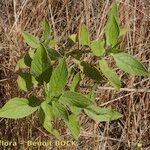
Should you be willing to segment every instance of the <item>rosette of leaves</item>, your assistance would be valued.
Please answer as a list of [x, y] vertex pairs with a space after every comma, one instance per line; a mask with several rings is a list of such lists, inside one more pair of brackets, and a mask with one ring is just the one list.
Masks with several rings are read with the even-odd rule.
[[[81, 76], [84, 74], [94, 80], [98, 83], [103, 79], [102, 74], [108, 79], [112, 86], [114, 86], [117, 90], [121, 86], [119, 78], [115, 72], [108, 65], [104, 57], [106, 55], [112, 55], [118, 67], [128, 73], [134, 75], [148, 75], [149, 73], [142, 64], [130, 55], [125, 53], [118, 50], [118, 44], [120, 36], [122, 36], [121, 30], [118, 23], [119, 20], [118, 15], [118, 9], [116, 4], [113, 4], [112, 8], [108, 15], [108, 20], [106, 24], [105, 31], [105, 40], [90, 41], [89, 31], [85, 25], [81, 24], [78, 35], [76, 34], [71, 35], [69, 38], [73, 45], [77, 42], [81, 45], [82, 49], [88, 48], [89, 52], [96, 56], [100, 58], [99, 63], [99, 67], [90, 64], [84, 61], [80, 61], [79, 57], [74, 58], [76, 65], [77, 63], [81, 71], [76, 74], [71, 74], [68, 67], [67, 62], [67, 58], [71, 56], [76, 52], [72, 51], [68, 53], [63, 56], [56, 50], [57, 44], [56, 40], [53, 38], [52, 33], [51, 27], [46, 19], [43, 21], [42, 26], [43, 33], [40, 39], [27, 32], [22, 33], [23, 38], [30, 48], [23, 58], [19, 60], [15, 68], [25, 70], [18, 77], [17, 81], [19, 89], [27, 92], [38, 86], [42, 87], [44, 92], [41, 100], [37, 97], [32, 97], [22, 98], [16, 97], [9, 100], [0, 110], [0, 117], [5, 118], [16, 119], [23, 118], [37, 112], [38, 117], [41, 124], [47, 131], [59, 138], [61, 137], [58, 131], [53, 126], [53, 122], [57, 119], [63, 120], [75, 139], [78, 139], [80, 132], [79, 113], [83, 112], [89, 117], [97, 122], [102, 121], [110, 121], [118, 119], [123, 116], [119, 113], [109, 108], [103, 108], [96, 106], [95, 99], [95, 86], [91, 89], [88, 95], [84, 95], [78, 92], [78, 87], [81, 80]], [[68, 80], [70, 76], [74, 76], [73, 77], [70, 87], [68, 84]], [[83, 53], [85, 52], [79, 49], [77, 52], [85, 54]], [[106, 46], [109, 47], [106, 51]]]

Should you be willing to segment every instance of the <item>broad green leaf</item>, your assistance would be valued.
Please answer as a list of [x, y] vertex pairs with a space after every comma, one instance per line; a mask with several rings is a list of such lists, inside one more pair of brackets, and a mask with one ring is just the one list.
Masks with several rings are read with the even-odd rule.
[[31, 65], [31, 71], [34, 76], [40, 80], [44, 80], [45, 82], [45, 78], [48, 77], [50, 78], [52, 68], [51, 67], [50, 60], [48, 56], [47, 57], [47, 53], [43, 45], [40, 45], [40, 46], [37, 50], [33, 58]]
[[114, 2], [111, 7], [111, 9], [108, 14], [108, 17], [110, 17], [114, 16], [116, 19], [118, 23], [119, 19], [119, 13], [117, 3]]
[[92, 51], [94, 55], [98, 56], [102, 56], [103, 55], [105, 51], [104, 46], [104, 41], [97, 40], [99, 41], [92, 41], [91, 45], [90, 46]]
[[55, 113], [52, 107], [52, 106], [47, 103], [46, 102], [45, 100], [41, 105], [40, 111], [39, 114], [39, 118], [41, 123], [46, 130], [57, 137], [59, 139], [60, 139], [60, 135], [58, 131], [57, 130], [53, 128], [52, 123], [51, 121], [54, 120], [55, 116]]
[[81, 65], [79, 66], [81, 70], [82, 70], [85, 75], [98, 82], [100, 82], [102, 80], [102, 76], [100, 72], [93, 66], [83, 61], [79, 64]]
[[30, 47], [34, 48], [38, 48], [40, 43], [38, 39], [31, 34], [27, 32], [22, 32], [22, 35], [25, 41]]
[[32, 88], [32, 87], [36, 87], [38, 83], [32, 75], [28, 73], [22, 73], [22, 74], [18, 76], [17, 81], [17, 83], [20, 89], [26, 91], [26, 92]]
[[69, 121], [67, 122], [68, 121], [65, 122], [70, 131], [75, 139], [78, 140], [78, 139], [80, 132], [80, 126], [77, 116], [73, 114], [72, 113], [69, 117]]
[[115, 17], [113, 15], [109, 17], [106, 24], [105, 29], [105, 35], [106, 41], [106, 45], [110, 45], [109, 46], [111, 45], [112, 47], [116, 45], [118, 41], [118, 38], [120, 33], [118, 24]]
[[133, 57], [131, 55], [124, 53], [119, 53], [115, 54], [112, 54], [112, 55], [114, 58], [118, 67], [122, 70], [132, 75], [137, 75], [141, 76], [148, 75], [149, 73], [147, 69], [139, 62]]
[[78, 73], [74, 76], [70, 89], [72, 91], [77, 91], [77, 89], [81, 80], [81, 76], [80, 73]]
[[49, 56], [51, 60], [58, 60], [61, 56], [57, 51], [51, 48], [48, 48], [47, 50], [48, 56]]
[[122, 117], [122, 115], [120, 113], [113, 110], [109, 108], [102, 108], [95, 106], [89, 106], [88, 108], [84, 109], [85, 113], [92, 119], [96, 121], [102, 121], [100, 122], [105, 121], [109, 121], [116, 120]]
[[17, 98], [10, 99], [0, 110], [0, 117], [5, 118], [9, 118], [14, 119], [23, 118], [30, 115], [38, 109], [39, 105], [38, 99], [36, 102], [35, 99], [32, 98], [28, 99], [24, 98], [20, 98], [16, 97]]
[[65, 58], [61, 59], [60, 59], [59, 63], [55, 69], [54, 70], [51, 77], [49, 84], [49, 91], [52, 97], [55, 96], [59, 96], [62, 92], [64, 88], [67, 81], [68, 75], [68, 71], [67, 66], [65, 60]]
[[59, 99], [59, 103], [60, 101], [61, 103], [66, 105], [75, 106], [81, 108], [85, 108], [93, 103], [92, 101], [83, 95], [79, 93], [70, 91], [65, 91]]
[[111, 69], [109, 68], [107, 62], [103, 59], [99, 61], [100, 68], [102, 72], [105, 76], [110, 82], [112, 86], [113, 86], [117, 89], [118, 89], [122, 86], [121, 85], [118, 75], [115, 73], [117, 72], [115, 72]]
[[113, 46], [112, 47], [116, 45], [118, 41], [118, 38], [120, 34], [119, 23], [119, 13], [117, 3], [114, 2], [112, 5], [112, 7], [108, 14], [108, 18], [105, 28], [106, 46], [107, 45], [111, 46], [109, 45]]
[[61, 103], [54, 101], [52, 102], [52, 106], [54, 110], [57, 115], [58, 116], [63, 119], [67, 121], [68, 119], [69, 114], [67, 110]]
[[83, 46], [89, 46], [90, 44], [90, 38], [88, 29], [85, 24], [81, 24], [79, 31], [79, 43]]
[[44, 19], [42, 23], [43, 35], [45, 41], [49, 39], [51, 35], [51, 31], [52, 32], [49, 24], [47, 19]]

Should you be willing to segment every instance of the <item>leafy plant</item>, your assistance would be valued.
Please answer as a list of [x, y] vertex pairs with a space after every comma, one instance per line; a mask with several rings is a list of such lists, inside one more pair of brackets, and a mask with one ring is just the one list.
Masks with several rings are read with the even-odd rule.
[[[117, 4], [114, 3], [109, 13], [105, 28], [105, 38], [91, 41], [89, 32], [87, 26], [84, 24], [80, 24], [79, 33], [70, 35], [66, 46], [66, 50], [64, 54], [61, 54], [54, 48], [57, 47], [57, 43], [52, 34], [52, 30], [46, 18], [42, 23], [42, 27], [43, 33], [41, 38], [36, 37], [27, 32], [22, 33], [23, 38], [30, 47], [29, 51], [25, 55], [24, 57], [17, 62], [16, 69], [22, 69], [23, 71], [18, 77], [17, 81], [19, 89], [27, 92], [39, 86], [43, 89], [43, 97], [39, 101], [38, 95], [35, 97], [21, 98], [17, 97], [10, 100], [0, 109], [0, 117], [16, 119], [25, 117], [35, 112], [37, 112], [38, 117], [43, 127], [49, 132], [59, 138], [60, 138], [59, 132], [53, 128], [53, 122], [57, 119], [62, 119], [76, 140], [78, 139], [80, 132], [80, 125], [78, 116], [83, 111], [87, 116], [96, 121], [109, 121], [116, 120], [122, 117], [120, 113], [108, 108], [101, 108], [96, 105], [94, 93], [98, 84], [102, 81], [108, 80], [112, 86], [118, 90], [121, 88], [120, 80], [116, 72], [110, 68], [105, 58], [108, 57], [113, 57], [118, 67], [119, 68], [129, 74], [134, 75], [149, 75], [149, 73], [143, 65], [130, 55], [121, 51], [119, 46], [122, 35], [127, 31], [119, 26], [119, 17]], [[88, 94], [89, 95], [84, 95], [78, 92], [78, 88], [82, 79], [83, 79], [84, 75], [94, 80], [95, 84]], [[81, 60], [82, 56], [86, 53], [96, 56], [99, 62], [95, 65], [93, 65], [85, 61]], [[71, 70], [68, 66], [68, 58], [73, 58], [74, 66]], [[78, 49], [74, 49], [73, 45], [78, 45]], [[72, 82], [70, 86], [70, 78]], [[71, 52], [67, 50], [72, 49]]]

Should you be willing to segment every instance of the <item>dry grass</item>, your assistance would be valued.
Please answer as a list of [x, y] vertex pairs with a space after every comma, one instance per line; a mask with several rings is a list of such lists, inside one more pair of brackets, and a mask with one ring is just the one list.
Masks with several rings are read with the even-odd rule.
[[[28, 49], [24, 43], [20, 35], [21, 31], [26, 30], [36, 35], [40, 35], [40, 24], [44, 17], [47, 17], [54, 29], [54, 35], [60, 43], [59, 50], [62, 50], [64, 42], [68, 35], [77, 31], [81, 16], [83, 16], [85, 23], [89, 27], [91, 35], [93, 39], [103, 37], [104, 28], [106, 17], [111, 1], [107, 0], [60, 0], [0, 0], [0, 60], [1, 64], [0, 69], [0, 94], [1, 100], [0, 105], [2, 106], [6, 101], [6, 100], [16, 96], [25, 94], [17, 90], [16, 81], [16, 73], [14, 70], [16, 62]], [[138, 143], [142, 144], [142, 150], [150, 150], [150, 83], [148, 77], [130, 77], [118, 70], [118, 73], [125, 84], [125, 86], [121, 91], [117, 92], [110, 88], [104, 88], [100, 87], [97, 91], [97, 103], [101, 106], [109, 106], [117, 110], [123, 114], [123, 118], [117, 121], [106, 123], [95, 123], [83, 115], [81, 117], [82, 131], [78, 146], [73, 148], [47, 148], [37, 147], [32, 149], [38, 150], [47, 149], [63, 149], [102, 150], [136, 150], [136, 144]], [[120, 16], [121, 24], [129, 29], [129, 31], [122, 43], [122, 48], [127, 52], [133, 55], [141, 61], [148, 69], [150, 65], [150, 18], [150, 4], [148, 0], [118, 0], [120, 11]], [[15, 139], [19, 143], [22, 141], [26, 141], [30, 139], [35, 140], [54, 140], [54, 137], [43, 130], [37, 122], [35, 115], [27, 119], [15, 120], [0, 119], [0, 139], [9, 140]], [[65, 138], [69, 139], [69, 133], [64, 131], [64, 126], [59, 123], [56, 123], [56, 127], [61, 129]], [[10, 150], [29, 149], [25, 144], [21, 144], [16, 147], [11, 147]], [[1, 147], [0, 149], [9, 149], [7, 148]], [[110, 85], [106, 84], [104, 85], [108, 87]], [[91, 57], [87, 56], [86, 59]]]

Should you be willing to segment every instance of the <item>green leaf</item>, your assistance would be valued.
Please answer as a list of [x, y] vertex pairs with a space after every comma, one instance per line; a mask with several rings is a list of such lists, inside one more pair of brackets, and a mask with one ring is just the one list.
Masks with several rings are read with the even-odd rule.
[[40, 80], [43, 80], [47, 82], [48, 81], [44, 79], [46, 78], [47, 80], [47, 77], [50, 78], [52, 69], [51, 66], [49, 56], [48, 58], [47, 53], [44, 47], [42, 46], [44, 45], [40, 45], [40, 46], [37, 50], [33, 58], [31, 65], [31, 71], [34, 76]]
[[40, 43], [38, 39], [31, 34], [27, 32], [22, 32], [22, 35], [25, 41], [30, 47], [34, 48], [38, 48]]
[[106, 45], [110, 45], [109, 46], [111, 45], [112, 47], [116, 45], [118, 41], [118, 38], [120, 33], [118, 24], [115, 17], [113, 15], [109, 17], [105, 27], [105, 33], [106, 41]]
[[49, 83], [49, 91], [52, 97], [55, 96], [57, 97], [58, 96], [61, 94], [64, 88], [67, 81], [68, 75], [68, 71], [67, 66], [65, 60], [65, 58], [64, 58], [60, 60], [59, 63], [53, 72]]
[[61, 56], [57, 51], [51, 48], [49, 48], [47, 49], [48, 55], [49, 56], [51, 60], [58, 60]]
[[105, 30], [106, 42], [107, 45], [112, 45], [112, 47], [116, 45], [117, 43], [120, 31], [119, 26], [119, 14], [118, 7], [116, 2], [114, 2], [111, 7], [111, 9], [108, 14], [108, 20], [106, 24]]
[[52, 103], [52, 107], [54, 108], [55, 112], [57, 115], [58, 116], [63, 119], [65, 120], [69, 120], [68, 119], [69, 114], [67, 110], [61, 103], [54, 101]]
[[102, 79], [101, 73], [94, 67], [87, 63], [83, 61], [79, 64], [81, 65], [79, 66], [83, 73], [90, 78], [98, 82], [100, 82]]
[[50, 26], [47, 19], [44, 19], [42, 23], [43, 35], [45, 41], [49, 39], [52, 31], [51, 30]]
[[53, 128], [51, 121], [54, 120], [55, 116], [55, 113], [52, 106], [47, 103], [46, 102], [45, 100], [41, 105], [40, 111], [39, 114], [39, 118], [41, 123], [46, 130], [55, 136], [59, 139], [60, 139], [60, 135], [58, 131], [57, 130]]
[[92, 51], [94, 55], [98, 56], [102, 56], [103, 55], [105, 51], [104, 46], [104, 41], [97, 40], [99, 41], [92, 41], [91, 45], [90, 46]]
[[147, 69], [139, 62], [133, 57], [131, 55], [124, 53], [119, 53], [115, 54], [112, 54], [112, 55], [114, 58], [118, 67], [124, 71], [132, 75], [137, 75], [141, 76], [148, 75], [149, 73]]
[[20, 89], [26, 91], [26, 92], [32, 88], [32, 87], [36, 87], [38, 83], [32, 75], [28, 73], [22, 73], [22, 74], [18, 76], [17, 81], [17, 83]]
[[79, 93], [70, 91], [65, 91], [63, 95], [62, 93], [62, 95], [59, 99], [59, 103], [60, 101], [61, 103], [66, 105], [75, 106], [81, 108], [85, 108], [93, 103], [92, 101], [83, 95]]
[[88, 29], [85, 24], [81, 24], [79, 31], [79, 42], [82, 46], [86, 46], [90, 45], [90, 38]]
[[77, 91], [77, 89], [81, 80], [81, 76], [80, 73], [78, 73], [74, 76], [70, 89], [72, 91]]
[[35, 99], [31, 98], [29, 99], [21, 98], [15, 97], [17, 98], [10, 99], [0, 110], [0, 117], [5, 118], [9, 118], [14, 119], [23, 118], [29, 115], [30, 115], [38, 109], [39, 105], [38, 99], [36, 102]]
[[112, 86], [113, 86], [117, 89], [118, 89], [122, 86], [121, 85], [118, 75], [115, 73], [117, 72], [115, 72], [109, 68], [107, 62], [103, 59], [99, 61], [100, 68], [102, 72], [105, 76], [110, 82]]
[[110, 17], [114, 16], [118, 23], [119, 19], [119, 13], [117, 3], [114, 2], [111, 7], [111, 9], [108, 14], [108, 17]]
[[122, 115], [120, 113], [113, 110], [109, 108], [102, 108], [95, 106], [89, 106], [88, 108], [84, 109], [85, 113], [92, 119], [96, 121], [101, 121], [99, 122], [107, 121], [111, 121], [116, 120], [122, 117]]
[[77, 116], [73, 114], [72, 113], [69, 117], [69, 121], [67, 122], [66, 123], [67, 126], [75, 139], [78, 140], [78, 139], [80, 132], [80, 126]]

